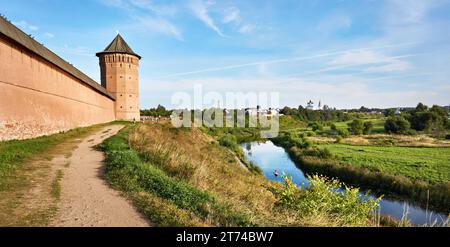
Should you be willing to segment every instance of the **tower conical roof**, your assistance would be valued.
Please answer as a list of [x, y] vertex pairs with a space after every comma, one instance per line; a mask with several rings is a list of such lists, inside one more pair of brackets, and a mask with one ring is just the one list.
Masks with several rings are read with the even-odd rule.
[[113, 41], [106, 47], [104, 51], [98, 53], [95, 55], [99, 56], [103, 54], [107, 54], [118, 53], [127, 54], [137, 56], [140, 60], [141, 58], [141, 56], [140, 56], [133, 51], [121, 36], [122, 35], [118, 34], [117, 35]]

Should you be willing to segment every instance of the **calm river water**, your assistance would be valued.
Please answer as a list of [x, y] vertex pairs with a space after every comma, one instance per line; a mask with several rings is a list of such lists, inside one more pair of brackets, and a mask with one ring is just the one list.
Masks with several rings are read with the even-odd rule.
[[[247, 160], [252, 161], [260, 167], [263, 171], [265, 176], [270, 179], [279, 182], [283, 182], [281, 175], [284, 174], [292, 176], [294, 182], [298, 185], [304, 187], [308, 186], [309, 182], [302, 170], [296, 166], [294, 162], [290, 158], [287, 152], [282, 148], [275, 145], [270, 141], [264, 142], [254, 142], [241, 144]], [[440, 224], [446, 216], [434, 213], [421, 208], [399, 200], [382, 199], [380, 203], [380, 209], [382, 214], [391, 216], [397, 219], [401, 219], [404, 214], [406, 207], [408, 210], [408, 218], [413, 224], [421, 225], [436, 221]], [[274, 170], [278, 170], [280, 176], [274, 176]]]

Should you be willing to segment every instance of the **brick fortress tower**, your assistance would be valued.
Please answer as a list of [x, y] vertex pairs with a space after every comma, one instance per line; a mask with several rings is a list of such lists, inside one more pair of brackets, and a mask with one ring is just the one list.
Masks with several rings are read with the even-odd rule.
[[119, 33], [112, 42], [107, 46], [105, 50], [96, 54], [99, 58], [101, 71], [101, 84], [109, 92], [115, 96], [116, 100], [115, 106], [116, 120], [140, 121], [139, 90], [139, 62], [141, 57], [135, 53], [128, 45]]

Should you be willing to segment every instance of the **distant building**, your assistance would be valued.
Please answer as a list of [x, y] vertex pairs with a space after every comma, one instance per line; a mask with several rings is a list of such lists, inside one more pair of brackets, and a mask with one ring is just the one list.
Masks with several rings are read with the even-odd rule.
[[396, 115], [398, 115], [402, 113], [402, 108], [397, 108], [394, 113]]
[[312, 100], [310, 100], [307, 104], [307, 105], [306, 109], [309, 110], [314, 110], [314, 104]]

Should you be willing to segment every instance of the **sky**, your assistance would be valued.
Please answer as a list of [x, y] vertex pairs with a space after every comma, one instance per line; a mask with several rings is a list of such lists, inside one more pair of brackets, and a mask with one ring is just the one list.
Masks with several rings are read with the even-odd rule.
[[154, 107], [161, 103], [169, 108], [174, 107], [170, 98], [177, 92], [193, 93], [194, 85], [201, 84], [204, 92], [214, 91], [223, 95], [227, 92], [278, 92], [280, 99], [279, 105], [295, 107], [305, 104], [310, 100], [338, 108], [414, 106], [418, 103], [450, 105], [450, 0], [222, 0], [169, 0], [0, 0], [0, 12], [17, 26], [95, 80], [100, 81], [98, 59], [94, 54], [104, 49], [119, 32], [136, 53], [142, 56], [140, 68], [140, 95], [142, 108]]

